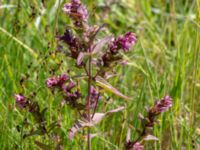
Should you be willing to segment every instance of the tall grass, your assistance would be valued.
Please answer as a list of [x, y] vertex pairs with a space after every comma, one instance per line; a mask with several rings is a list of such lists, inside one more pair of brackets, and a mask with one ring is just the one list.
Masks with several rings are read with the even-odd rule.
[[[129, 30], [136, 32], [138, 36], [139, 41], [135, 49], [131, 54], [124, 56], [130, 63], [126, 66], [120, 67], [116, 71], [118, 76], [112, 79], [110, 83], [132, 98], [126, 103], [127, 107], [125, 111], [105, 120], [92, 131], [99, 135], [92, 139], [92, 149], [123, 149], [128, 126], [132, 129], [132, 139], [137, 139], [137, 133], [135, 129], [141, 126], [137, 114], [145, 112], [145, 106], [150, 106], [157, 99], [168, 93], [172, 96], [174, 104], [170, 112], [164, 114], [160, 119], [160, 124], [154, 128], [154, 134], [161, 139], [159, 142], [146, 144], [146, 149], [180, 149], [184, 148], [188, 150], [193, 149], [200, 149], [200, 101], [199, 97], [200, 87], [200, 63], [199, 59], [200, 55], [200, 2], [193, 0], [172, 0], [168, 1], [156, 0], [145, 1], [123, 0], [117, 1], [116, 3], [105, 5], [102, 0], [84, 0], [90, 10], [92, 18], [91, 23], [107, 23], [112, 33], [118, 35]], [[47, 115], [49, 125], [59, 117], [60, 111], [54, 111], [60, 100], [59, 97], [53, 100], [51, 93], [44, 88], [44, 82], [50, 69], [56, 66], [59, 61], [66, 58], [61, 56], [55, 58], [55, 53], [48, 54], [55, 50], [56, 46], [55, 36], [57, 32], [62, 33], [64, 28], [69, 19], [60, 11], [65, 1], [61, 0], [47, 0], [43, 5], [41, 0], [18, 0], [14, 1], [8, 0], [3, 0], [0, 4], [0, 145], [1, 149], [36, 149], [34, 142], [35, 139], [46, 143], [50, 142], [36, 136], [24, 139], [22, 136], [25, 130], [18, 132], [18, 128], [22, 129], [26, 127], [23, 121], [25, 112], [20, 112], [16, 109], [13, 94], [17, 92], [29, 93], [33, 91], [37, 92], [37, 99], [43, 108], [47, 107], [50, 110]], [[65, 149], [81, 149], [81, 141], [77, 140], [69, 141], [67, 137], [67, 129], [71, 127], [76, 118], [71, 118], [73, 112], [67, 107], [62, 111], [65, 115], [62, 125], [61, 133], [65, 141]], [[113, 107], [122, 103], [120, 98], [115, 97], [107, 102], [112, 103]], [[20, 80], [28, 74], [32, 76], [26, 80], [25, 85], [20, 86]], [[67, 71], [71, 67], [67, 64], [63, 64], [63, 70]], [[102, 110], [106, 111], [108, 106], [101, 105]], [[27, 113], [26, 118], [32, 119]]]

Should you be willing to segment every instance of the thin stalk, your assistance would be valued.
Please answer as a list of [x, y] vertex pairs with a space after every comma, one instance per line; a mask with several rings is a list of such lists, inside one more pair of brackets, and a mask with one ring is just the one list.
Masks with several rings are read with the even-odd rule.
[[[91, 96], [90, 92], [91, 88], [92, 74], [92, 57], [90, 54], [89, 58], [89, 62], [88, 73], [88, 95], [87, 99], [88, 97], [87, 102], [88, 106], [87, 104], [88, 114], [88, 121], [90, 122], [91, 121], [90, 110], [90, 100]], [[88, 150], [91, 150], [91, 144], [90, 131], [90, 127], [88, 127], [87, 138], [88, 146]], [[91, 53], [91, 48], [89, 48], [89, 53]]]
[[91, 118], [93, 118], [95, 114], [99, 100], [100, 94], [99, 92], [96, 102], [93, 113]]

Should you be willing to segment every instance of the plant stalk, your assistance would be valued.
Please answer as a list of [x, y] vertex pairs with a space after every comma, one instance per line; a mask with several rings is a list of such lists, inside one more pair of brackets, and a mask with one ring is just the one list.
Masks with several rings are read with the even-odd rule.
[[[90, 94], [91, 89], [92, 75], [92, 57], [90, 54], [89, 58], [89, 62], [88, 73], [88, 95], [87, 99], [88, 97], [87, 101], [88, 119], [89, 123], [91, 121], [90, 110], [90, 106], [91, 92]], [[88, 150], [91, 150], [91, 144], [90, 131], [90, 127], [88, 127], [87, 138], [87, 140], [88, 144], [87, 142], [88, 148]], [[91, 48], [89, 48], [89, 53], [91, 53]]]

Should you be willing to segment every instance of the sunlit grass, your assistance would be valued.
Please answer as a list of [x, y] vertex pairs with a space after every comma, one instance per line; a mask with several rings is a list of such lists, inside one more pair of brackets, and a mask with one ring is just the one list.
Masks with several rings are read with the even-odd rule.
[[[123, 149], [128, 126], [132, 129], [132, 138], [137, 139], [137, 132], [133, 129], [141, 127], [137, 114], [145, 112], [145, 106], [150, 106], [155, 100], [160, 98], [167, 94], [172, 95], [174, 106], [160, 118], [160, 124], [155, 127], [154, 133], [161, 141], [154, 143], [150, 142], [146, 145], [146, 149], [180, 149], [184, 147], [187, 149], [200, 149], [200, 126], [199, 110], [200, 103], [199, 99], [200, 85], [200, 63], [199, 59], [200, 39], [200, 3], [194, 0], [164, 1], [144, 1], [122, 0], [115, 3], [104, 6], [102, 0], [95, 1], [89, 0], [84, 0], [90, 10], [92, 18], [91, 23], [95, 23], [99, 24], [107, 23], [111, 33], [118, 35], [125, 33], [129, 30], [135, 32], [139, 39], [137, 44], [133, 51], [124, 57], [129, 60], [129, 64], [116, 70], [118, 76], [109, 81], [113, 85], [119, 89], [126, 95], [133, 98], [126, 103], [127, 109], [123, 112], [106, 119], [92, 131], [100, 134], [92, 140], [92, 149]], [[70, 61], [71, 60], [61, 55], [55, 57], [56, 42], [55, 37], [57, 32], [62, 33], [67, 25], [70, 25], [68, 17], [63, 13], [61, 8], [65, 2], [61, 0], [47, 0], [44, 5], [38, 0], [23, 0], [9, 1], [3, 0], [0, 5], [0, 115], [0, 145], [1, 149], [37, 149], [33, 140], [37, 140], [48, 143], [41, 138], [34, 136], [23, 140], [22, 133], [17, 131], [17, 126], [21, 127], [25, 112], [20, 112], [16, 109], [13, 95], [17, 92], [21, 92], [29, 94], [33, 91], [37, 92], [37, 99], [43, 108], [47, 107], [49, 109], [47, 116], [49, 124], [57, 119], [60, 112], [55, 109], [60, 101], [58, 96], [55, 100], [49, 91], [45, 88], [45, 80], [49, 73], [50, 69], [55, 68], [58, 63], [62, 60]], [[71, 127], [76, 118], [71, 118], [73, 112], [68, 106], [61, 112], [66, 114], [62, 123], [62, 135], [65, 140], [65, 149], [81, 149], [81, 142], [76, 137], [74, 141], [69, 141], [67, 137], [67, 129]], [[114, 107], [125, 102], [121, 99], [114, 96], [110, 102], [112, 105], [101, 106], [101, 111], [106, 111], [112, 106]], [[22, 77], [26, 77], [27, 73], [31, 76], [26, 81], [24, 86], [20, 86], [20, 81]], [[63, 72], [67, 71], [71, 66], [65, 62], [62, 67]], [[29, 113], [25, 115], [31, 120]], [[34, 57], [36, 52], [38, 58]]]

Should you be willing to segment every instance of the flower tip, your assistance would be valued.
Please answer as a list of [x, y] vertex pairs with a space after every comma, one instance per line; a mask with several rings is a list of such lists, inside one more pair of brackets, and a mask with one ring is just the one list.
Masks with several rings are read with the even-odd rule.
[[25, 96], [21, 94], [16, 94], [14, 95], [16, 102], [16, 103], [19, 107], [24, 108], [28, 105], [29, 102]]
[[16, 101], [21, 101], [26, 99], [25, 96], [24, 96], [21, 94], [15, 94], [14, 96]]
[[127, 32], [125, 35], [121, 36], [114, 41], [111, 45], [110, 49], [113, 53], [114, 52], [121, 48], [125, 51], [123, 52], [128, 52], [132, 46], [134, 46], [137, 41], [137, 37], [136, 37], [135, 33], [131, 32]]
[[133, 145], [133, 150], [143, 150], [144, 148], [144, 147], [141, 143], [137, 142]]
[[67, 81], [69, 78], [70, 77], [66, 74], [63, 74], [57, 77], [51, 77], [46, 80], [46, 84], [48, 88], [51, 88], [57, 86], [63, 87], [62, 86], [66, 80]]

